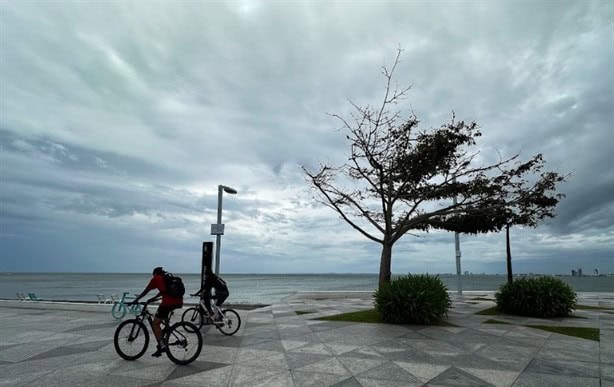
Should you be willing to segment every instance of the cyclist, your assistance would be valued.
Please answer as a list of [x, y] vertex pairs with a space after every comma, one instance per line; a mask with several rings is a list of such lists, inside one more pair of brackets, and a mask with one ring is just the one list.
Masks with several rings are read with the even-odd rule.
[[162, 321], [168, 318], [170, 312], [175, 309], [183, 307], [183, 297], [173, 297], [167, 294], [164, 276], [166, 272], [164, 271], [162, 267], [156, 267], [153, 271], [151, 280], [142, 293], [136, 297], [137, 298], [128, 305], [134, 304], [151, 290], [156, 289], [160, 292], [157, 295], [149, 299], [148, 302], [162, 296], [162, 301], [157, 310], [152, 326], [153, 332], [158, 344], [157, 347], [157, 351], [151, 355], [155, 357], [159, 357], [166, 352], [166, 347], [163, 341], [161, 329], [161, 325]]
[[201, 289], [191, 296], [197, 296], [203, 292], [203, 302], [209, 314], [213, 319], [215, 321], [221, 321], [222, 317], [217, 310], [213, 313], [211, 306], [211, 290], [215, 289], [216, 306], [220, 308], [225, 300], [228, 298], [229, 294], [228, 288], [225, 281], [221, 278], [213, 273], [208, 266], [205, 270], [205, 280]]

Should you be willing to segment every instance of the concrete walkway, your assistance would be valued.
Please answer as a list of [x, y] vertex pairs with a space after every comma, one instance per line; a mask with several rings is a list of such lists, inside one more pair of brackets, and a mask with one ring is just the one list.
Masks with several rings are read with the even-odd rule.
[[[122, 360], [115, 352], [112, 337], [118, 322], [110, 316], [110, 305], [84, 308], [78, 305], [59, 306], [53, 303], [0, 302], [0, 384], [14, 386], [188, 386], [555, 386], [614, 386], [614, 313], [600, 310], [581, 310], [576, 313], [586, 319], [560, 319], [556, 321], [510, 317], [479, 316], [474, 313], [494, 305], [491, 293], [477, 292], [454, 298], [454, 308], [447, 321], [459, 327], [429, 326], [404, 326], [318, 321], [316, 317], [372, 308], [372, 300], [366, 298], [322, 297], [312, 294], [290, 298], [281, 303], [252, 310], [239, 310], [244, 324], [235, 336], [225, 337], [214, 329], [205, 330], [205, 346], [198, 360], [187, 366], [177, 366], [165, 357], [152, 358], [153, 344], [141, 359], [131, 362]], [[522, 326], [531, 324], [600, 327], [600, 342], [576, 338]], [[580, 294], [581, 304], [614, 308], [614, 294]], [[511, 324], [484, 324], [491, 317]], [[296, 311], [312, 313], [297, 315]]]

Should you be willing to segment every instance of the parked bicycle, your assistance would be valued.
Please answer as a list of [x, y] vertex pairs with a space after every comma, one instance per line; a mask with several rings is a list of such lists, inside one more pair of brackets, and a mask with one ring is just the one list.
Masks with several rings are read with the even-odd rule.
[[[191, 323], [182, 321], [171, 325], [170, 322], [173, 312], [171, 312], [168, 318], [163, 321], [162, 336], [167, 349], [166, 353], [170, 360], [179, 365], [185, 365], [190, 363], [197, 359], [202, 349], [203, 339], [198, 327]], [[142, 306], [140, 314], [136, 318], [124, 321], [117, 327], [114, 336], [114, 346], [116, 351], [123, 359], [132, 361], [138, 359], [146, 352], [149, 344], [149, 333], [144, 322], [148, 321], [150, 327], [153, 331], [152, 325], [154, 316], [147, 308], [151, 300], [147, 302], [142, 302], [138, 303]]]
[[126, 314], [128, 312], [135, 315], [139, 315], [141, 312], [141, 306], [139, 303], [129, 306], [127, 306], [126, 300], [134, 299], [134, 297], [128, 296], [129, 292], [124, 292], [120, 300], [114, 302], [113, 307], [111, 312], [113, 317], [118, 320], [122, 319]]
[[191, 323], [195, 325], [200, 329], [204, 325], [213, 325], [222, 333], [229, 336], [235, 334], [239, 329], [241, 325], [241, 319], [238, 313], [232, 309], [221, 309], [213, 302], [210, 304], [214, 311], [217, 311], [217, 315], [222, 317], [219, 321], [215, 321], [214, 316], [209, 315], [202, 299], [198, 305], [187, 309], [182, 316], [182, 321]]

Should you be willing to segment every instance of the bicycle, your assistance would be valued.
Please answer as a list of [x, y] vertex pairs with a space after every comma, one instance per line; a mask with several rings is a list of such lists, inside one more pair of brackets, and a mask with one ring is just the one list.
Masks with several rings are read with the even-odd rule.
[[118, 320], [122, 319], [128, 311], [136, 316], [141, 313], [141, 305], [137, 303], [128, 307], [125, 301], [129, 299], [134, 299], [134, 297], [128, 297], [129, 292], [124, 292], [120, 300], [114, 302], [113, 307], [111, 312], [113, 317]]
[[188, 322], [193, 324], [200, 329], [204, 325], [213, 325], [224, 335], [230, 336], [236, 333], [239, 329], [241, 325], [241, 319], [238, 313], [232, 309], [223, 309], [212, 303], [212, 307], [217, 312], [217, 316], [222, 316], [222, 319], [218, 321], [214, 321], [214, 316], [210, 316], [204, 304], [204, 300], [200, 300], [199, 305], [187, 309], [182, 316], [182, 322]]
[[[183, 321], [170, 325], [170, 320], [173, 312], [171, 312], [168, 318], [163, 321], [163, 326], [162, 333], [164, 342], [166, 346], [166, 353], [170, 360], [179, 365], [185, 365], [190, 363], [197, 359], [202, 349], [203, 343], [203, 339], [199, 329], [192, 323]], [[147, 350], [149, 343], [149, 333], [144, 322], [145, 320], [149, 322], [150, 327], [153, 332], [153, 314], [146, 309], [150, 303], [155, 301], [151, 299], [146, 302], [141, 302], [142, 308], [140, 313], [136, 318], [124, 321], [117, 327], [114, 336], [114, 346], [116, 351], [123, 359], [131, 361], [140, 358]]]

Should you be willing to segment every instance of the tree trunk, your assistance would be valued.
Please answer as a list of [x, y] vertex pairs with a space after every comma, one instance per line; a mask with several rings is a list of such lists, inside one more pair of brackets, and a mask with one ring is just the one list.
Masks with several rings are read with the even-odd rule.
[[510, 234], [510, 226], [508, 223], [506, 226], [506, 238], [507, 268], [507, 280], [510, 285], [513, 281], [512, 266], [511, 259]]
[[383, 286], [382, 285], [390, 283], [391, 279], [391, 262], [392, 248], [392, 244], [387, 243], [383, 243], [383, 246], [381, 256], [379, 278], [379, 287]]

